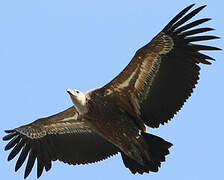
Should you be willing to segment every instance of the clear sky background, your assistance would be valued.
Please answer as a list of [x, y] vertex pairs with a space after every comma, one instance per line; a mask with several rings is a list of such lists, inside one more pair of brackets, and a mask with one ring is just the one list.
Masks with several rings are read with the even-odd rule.
[[[136, 50], [148, 42], [181, 10], [192, 3], [196, 3], [196, 7], [206, 4], [208, 5], [196, 18], [212, 17], [213, 20], [203, 25], [218, 29], [211, 33], [222, 37], [224, 33], [223, 14], [224, 0], [177, 1], [121, 0], [106, 1], [102, 0], [88, 1], [60, 0], [8, 0], [0, 2], [0, 80], [1, 84], [0, 93], [1, 117], [0, 138], [6, 134], [2, 130], [14, 128], [33, 121], [38, 118], [56, 113], [72, 105], [70, 98], [66, 92], [66, 88], [74, 88], [83, 91], [103, 86], [119, 73], [129, 62]], [[162, 166], [159, 172], [141, 175], [132, 175], [129, 170], [125, 168], [119, 155], [99, 163], [90, 165], [70, 166], [60, 162], [54, 162], [51, 170], [41, 176], [41, 180], [47, 180], [51, 179], [58, 180], [66, 179], [103, 180], [127, 179], [134, 180], [143, 179], [157, 180], [168, 179], [176, 180], [223, 179], [224, 150], [223, 135], [224, 120], [223, 116], [224, 88], [223, 72], [224, 64], [223, 51], [207, 53], [217, 60], [210, 66], [202, 65], [201, 78], [194, 93], [184, 107], [172, 121], [156, 130], [147, 129], [152, 133], [160, 136], [174, 144], [166, 161]], [[7, 163], [8, 152], [3, 150], [6, 143], [0, 140], [0, 164], [1, 179], [23, 179], [24, 165], [16, 174], [14, 170], [16, 159]], [[208, 42], [209, 44], [223, 48], [223, 39]], [[28, 179], [36, 179], [36, 165]]]

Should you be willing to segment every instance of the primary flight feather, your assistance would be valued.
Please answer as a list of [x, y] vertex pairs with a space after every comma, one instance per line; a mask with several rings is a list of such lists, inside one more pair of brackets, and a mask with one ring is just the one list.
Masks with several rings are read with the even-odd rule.
[[28, 156], [24, 177], [25, 178], [29, 175], [36, 160], [37, 164], [37, 177], [40, 177], [44, 169], [47, 171], [51, 169], [51, 165], [52, 161], [58, 160], [72, 165], [92, 163], [103, 160], [120, 152], [124, 163], [124, 164], [133, 173], [140, 173], [157, 172], [162, 162], [165, 161], [165, 156], [169, 154], [169, 149], [172, 144], [157, 136], [147, 133], [145, 125], [156, 128], [172, 119], [175, 114], [179, 111], [185, 102], [190, 96], [198, 81], [200, 68], [197, 64], [211, 64], [210, 60], [214, 60], [213, 58], [198, 51], [205, 50], [221, 50], [218, 48], [206, 45], [194, 44], [198, 41], [216, 39], [219, 37], [208, 35], [197, 35], [204, 32], [212, 31], [214, 29], [206, 27], [196, 28], [195, 27], [210, 20], [210, 18], [204, 18], [185, 24], [189, 20], [203, 9], [206, 6], [202, 6], [186, 14], [194, 5], [190, 5], [176, 15], [152, 41], [137, 51], [133, 58], [126, 68], [116, 77], [111, 82], [100, 88], [84, 93], [78, 90], [67, 89], [74, 105], [66, 110], [55, 115], [39, 119], [29, 124], [10, 130], [6, 130], [7, 135], [2, 139], [10, 142], [5, 146], [5, 150], [11, 150], [7, 160], [13, 159], [18, 153], [19, 155], [15, 168], [17, 172]]

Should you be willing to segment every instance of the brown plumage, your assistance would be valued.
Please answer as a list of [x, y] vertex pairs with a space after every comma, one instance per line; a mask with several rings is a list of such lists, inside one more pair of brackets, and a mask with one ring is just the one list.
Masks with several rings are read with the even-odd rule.
[[25, 171], [24, 178], [28, 176], [34, 164], [36, 157], [38, 161], [38, 166], [37, 177], [40, 176], [44, 168], [47, 172], [51, 167], [51, 161], [59, 160], [65, 163], [76, 165], [77, 164], [84, 164], [93, 163], [105, 159], [118, 153], [118, 149], [114, 145], [110, 143], [100, 136], [93, 130], [80, 120], [75, 120], [75, 116], [77, 116], [77, 113], [73, 107], [71, 107], [64, 111], [49, 117], [39, 119], [30, 124], [11, 130], [5, 132], [10, 134], [6, 136], [2, 140], [12, 140], [6, 145], [5, 150], [13, 149], [9, 155], [8, 160], [12, 159], [21, 151], [20, 155], [18, 159], [15, 168], [15, 172], [19, 169], [24, 162], [29, 153], [29, 160], [26, 167]]
[[64, 111], [49, 117], [39, 119], [30, 124], [6, 131], [7, 135], [2, 139], [11, 141], [6, 145], [5, 150], [13, 149], [8, 156], [8, 160], [12, 159], [20, 152], [15, 169], [17, 171], [28, 157], [24, 178], [27, 177], [31, 171], [35, 160], [37, 160], [37, 177], [41, 176], [43, 169], [50, 170], [52, 161], [59, 160], [69, 164], [82, 164], [93, 163], [107, 158], [120, 152], [125, 166], [133, 173], [142, 173], [151, 171], [156, 172], [167, 155], [172, 144], [159, 137], [146, 133], [145, 125], [154, 128], [169, 121], [181, 108], [186, 100], [189, 98], [199, 78], [199, 74], [200, 68], [197, 64], [211, 64], [210, 60], [214, 60], [213, 58], [199, 52], [201, 50], [220, 50], [219, 48], [203, 45], [193, 44], [193, 42], [215, 39], [219, 37], [205, 35], [200, 37], [197, 34], [214, 30], [211, 28], [197, 28], [192, 30], [192, 28], [211, 19], [208, 18], [200, 19], [184, 25], [189, 20], [203, 9], [206, 6], [202, 6], [185, 15], [194, 5], [190, 5], [173, 18], [157, 36], [149, 43], [137, 51], [134, 57], [128, 65], [118, 76], [105, 86], [85, 93], [75, 90], [67, 89], [75, 106]]

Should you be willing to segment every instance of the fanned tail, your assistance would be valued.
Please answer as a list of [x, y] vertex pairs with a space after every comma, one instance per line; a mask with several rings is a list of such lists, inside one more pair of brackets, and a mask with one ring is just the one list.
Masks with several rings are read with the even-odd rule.
[[172, 144], [157, 136], [150, 134], [146, 133], [142, 133], [142, 137], [143, 136], [148, 148], [147, 150], [150, 156], [151, 160], [149, 160], [146, 158], [142, 159], [144, 160], [144, 164], [143, 165], [132, 159], [128, 156], [122, 152], [121, 153], [122, 157], [125, 167], [129, 168], [130, 170], [133, 174], [137, 173], [142, 174], [145, 172], [145, 173], [149, 173], [149, 171], [156, 172], [158, 171], [160, 166], [161, 166], [161, 162], [164, 162], [165, 160], [165, 156], [169, 154], [169, 149], [172, 145]]

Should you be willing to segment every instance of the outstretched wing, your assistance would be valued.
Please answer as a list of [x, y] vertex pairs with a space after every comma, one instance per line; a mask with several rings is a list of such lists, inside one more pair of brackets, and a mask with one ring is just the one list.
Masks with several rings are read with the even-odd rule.
[[213, 30], [212, 28], [197, 28], [192, 30], [188, 30], [207, 21], [211, 18], [205, 18], [197, 20], [185, 25], [182, 25], [202, 10], [206, 6], [202, 6], [185, 15], [194, 5], [190, 5], [173, 18], [157, 36], [149, 43], [137, 51], [131, 62], [129, 64], [118, 76], [100, 90], [103, 91], [105, 96], [112, 96], [124, 105], [124, 106], [130, 113], [134, 112], [137, 117], [143, 120], [145, 124], [151, 127], [159, 127], [160, 124], [163, 124], [169, 120], [180, 110], [184, 103], [190, 96], [199, 78], [199, 72], [200, 68], [197, 64], [201, 63], [206, 64], [212, 64], [207, 60], [214, 60], [213, 58], [199, 52], [202, 50], [221, 50], [218, 48], [204, 45], [194, 44], [192, 42], [216, 39], [219, 37], [206, 35], [202, 36], [198, 36], [197, 34]]
[[107, 141], [102, 137], [95, 133], [91, 128], [86, 125], [84, 121], [77, 120], [77, 114], [72, 106], [71, 108], [52, 116], [36, 120], [33, 123], [10, 130], [4, 131], [9, 134], [2, 139], [6, 141], [9, 140], [11, 141], [6, 145], [5, 150], [12, 149], [8, 157], [8, 161], [9, 160], [13, 159], [16, 155], [20, 153], [19, 157], [16, 163], [15, 170], [16, 171], [21, 167], [28, 155], [29, 156], [26, 167], [24, 177], [25, 178], [29, 175], [33, 167], [35, 161], [37, 158], [37, 177], [40, 177], [45, 167], [46, 172], [51, 169], [51, 161], [59, 160], [69, 164], [80, 164], [93, 163], [98, 161], [103, 160], [117, 153], [118, 149], [112, 144]]

